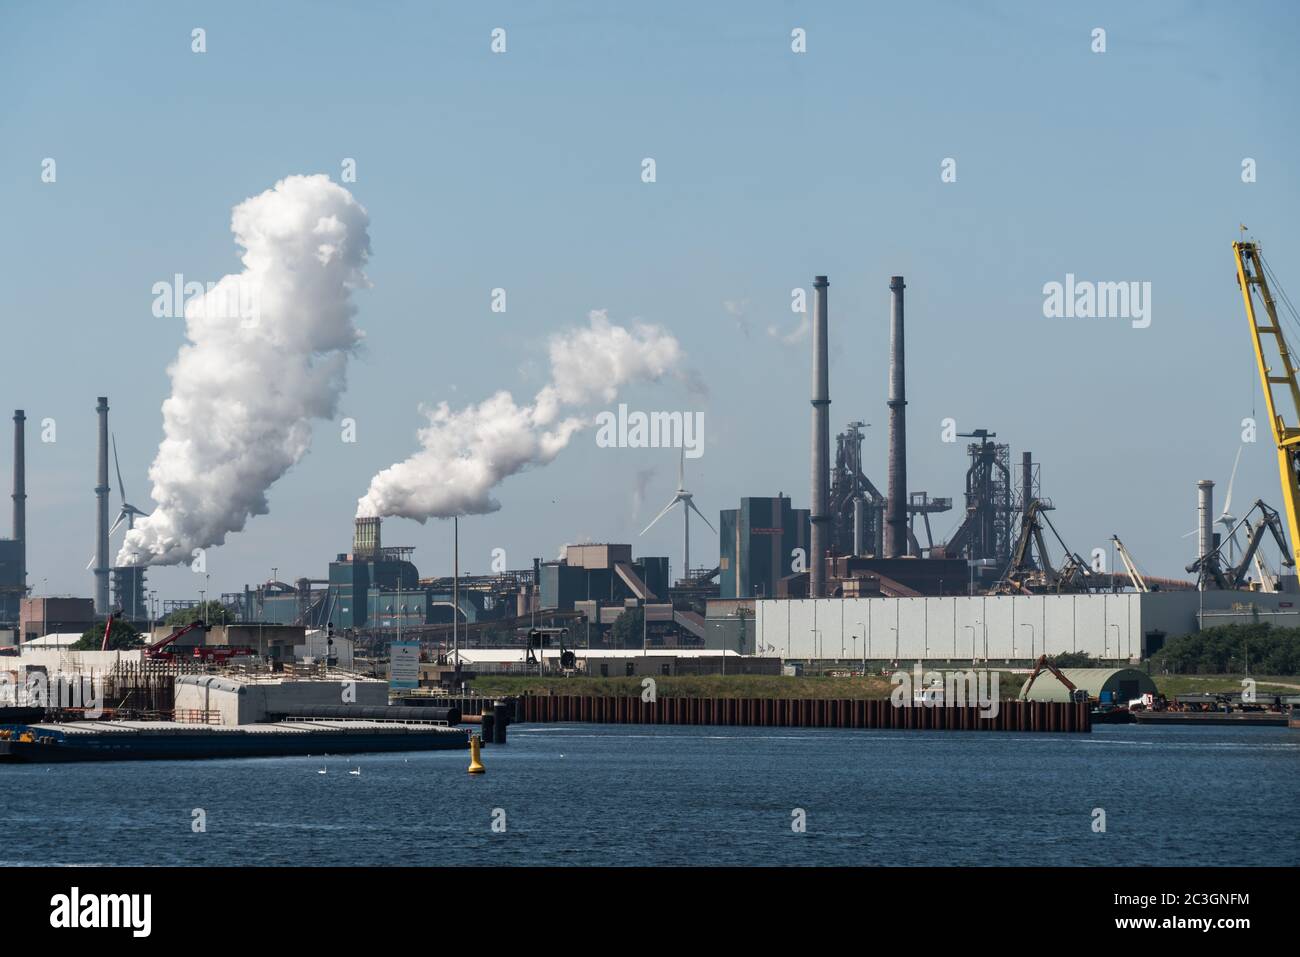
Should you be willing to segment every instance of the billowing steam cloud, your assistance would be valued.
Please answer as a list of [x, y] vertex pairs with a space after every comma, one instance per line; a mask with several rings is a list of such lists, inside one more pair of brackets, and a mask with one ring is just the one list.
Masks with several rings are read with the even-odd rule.
[[683, 355], [677, 340], [659, 326], [636, 323], [630, 329], [609, 322], [604, 311], [592, 311], [588, 326], [553, 336], [549, 345], [551, 380], [528, 405], [517, 405], [510, 393], [501, 390], [479, 404], [453, 412], [445, 402], [424, 411], [430, 421], [419, 433], [421, 449], [409, 458], [378, 473], [358, 505], [357, 516], [400, 516], [419, 520], [492, 512], [501, 506], [490, 494], [502, 480], [532, 466], [545, 465], [554, 459], [588, 420], [564, 410], [580, 410], [594, 401], [612, 402], [621, 386], [634, 381], [653, 381], [674, 372]]
[[164, 437], [149, 473], [157, 509], [129, 531], [117, 559], [117, 564], [172, 564], [190, 559], [193, 549], [223, 544], [228, 533], [242, 531], [249, 516], [267, 513], [267, 490], [309, 450], [313, 419], [333, 417], [344, 384], [347, 358], [362, 338], [353, 323], [352, 289], [369, 285], [363, 270], [369, 254], [368, 215], [348, 191], [321, 175], [287, 177], [270, 190], [236, 205], [231, 218], [235, 240], [243, 249], [244, 272], [227, 276], [185, 304], [186, 341], [169, 370], [173, 394], [163, 403]]

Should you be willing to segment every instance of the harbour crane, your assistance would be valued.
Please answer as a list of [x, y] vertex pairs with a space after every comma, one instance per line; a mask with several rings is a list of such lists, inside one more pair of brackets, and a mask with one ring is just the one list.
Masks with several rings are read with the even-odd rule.
[[[1041, 500], [1032, 500], [1023, 517], [1018, 537], [1013, 549], [1006, 574], [994, 585], [988, 594], [999, 595], [1087, 592], [1101, 587], [1100, 578], [1077, 553], [1070, 550], [1046, 513], [1050, 506]], [[1060, 569], [1053, 568], [1049, 559], [1043, 525], [1053, 534], [1064, 553]], [[1032, 556], [1036, 547], [1039, 567], [1034, 567]]]
[[[1297, 368], [1282, 327], [1269, 281], [1270, 276], [1288, 309], [1300, 326], [1300, 318], [1263, 258], [1256, 242], [1243, 240], [1233, 243], [1238, 282], [1249, 324], [1271, 430], [1277, 452], [1284, 508], [1292, 548], [1300, 542], [1300, 384], [1297, 380]], [[1261, 322], [1256, 306], [1257, 296], [1267, 318]], [[1284, 549], [1284, 563], [1289, 556]], [[1283, 401], [1278, 401], [1280, 389]]]
[[[1260, 545], [1266, 532], [1271, 532], [1280, 553], [1282, 564], [1288, 567], [1294, 566], [1294, 560], [1288, 548], [1279, 513], [1261, 500], [1257, 500], [1247, 514], [1231, 529], [1230, 536], [1240, 527], [1244, 527], [1249, 531], [1246, 547], [1238, 562], [1230, 565], [1223, 552], [1229, 540], [1223, 540], [1218, 547], [1187, 566], [1187, 570], [1208, 579], [1212, 579], [1219, 589], [1240, 589], [1245, 583], [1247, 571], [1258, 556]], [[1261, 514], [1258, 524], [1252, 525], [1249, 518], [1257, 511]]]
[[1135, 590], [1140, 593], [1148, 593], [1150, 589], [1125, 546], [1115, 533], [1111, 539]]

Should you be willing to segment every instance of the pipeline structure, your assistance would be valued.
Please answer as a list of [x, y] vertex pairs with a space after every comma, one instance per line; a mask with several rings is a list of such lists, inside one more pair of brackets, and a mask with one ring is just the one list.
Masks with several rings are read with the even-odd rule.
[[897, 707], [887, 699], [663, 698], [648, 702], [637, 696], [522, 695], [513, 699], [515, 723], [569, 723], [743, 726], [922, 730], [1090, 733], [1091, 711], [1088, 702], [999, 701], [997, 713], [984, 718], [981, 706]]

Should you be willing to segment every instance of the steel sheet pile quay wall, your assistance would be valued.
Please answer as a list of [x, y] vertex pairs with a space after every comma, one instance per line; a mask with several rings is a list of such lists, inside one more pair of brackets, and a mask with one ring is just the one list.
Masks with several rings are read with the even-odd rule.
[[981, 707], [896, 707], [887, 699], [841, 699], [661, 698], [651, 703], [635, 697], [552, 695], [524, 695], [514, 699], [518, 723], [571, 723], [704, 725], [886, 729], [1087, 733], [1091, 731], [1091, 709], [1087, 702], [1001, 701], [996, 714], [984, 718]]

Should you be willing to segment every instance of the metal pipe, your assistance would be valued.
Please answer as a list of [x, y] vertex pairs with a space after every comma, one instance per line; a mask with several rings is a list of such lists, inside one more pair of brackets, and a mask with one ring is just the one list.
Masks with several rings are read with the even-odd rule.
[[866, 500], [861, 496], [856, 496], [853, 502], [853, 552], [856, 557], [865, 557], [867, 553], [866, 548]]
[[1033, 500], [1032, 479], [1032, 460], [1030, 451], [1022, 452], [1021, 481], [1022, 512], [1027, 512]]
[[[1197, 482], [1198, 496], [1198, 556], [1203, 562], [1213, 549], [1213, 494], [1214, 482], [1210, 480], [1201, 480]], [[1203, 570], [1201, 577], [1203, 583], [1206, 577]]]
[[889, 409], [889, 450], [885, 547], [885, 557], [894, 558], [905, 556], [908, 550], [907, 515], [906, 436], [905, 414], [904, 297], [905, 284], [903, 276], [892, 276], [889, 287], [892, 293], [890, 339], [889, 395], [887, 404]]
[[825, 597], [825, 560], [829, 519], [828, 509], [830, 460], [829, 453], [828, 336], [827, 301], [828, 278], [824, 276], [815, 276], [812, 339], [813, 359], [812, 382], [812, 461], [810, 522], [811, 526], [809, 568], [810, 573], [809, 590], [810, 597]]
[[18, 560], [17, 579], [23, 595], [26, 596], [25, 485], [25, 413], [22, 409], [14, 411], [13, 493], [13, 537], [18, 545]]
[[94, 572], [95, 582], [95, 614], [108, 615], [110, 611], [109, 586], [109, 503], [108, 454], [108, 399], [100, 395], [96, 409], [98, 417], [98, 463], [96, 492], [97, 504], [97, 560]]

